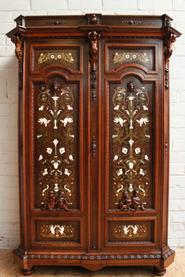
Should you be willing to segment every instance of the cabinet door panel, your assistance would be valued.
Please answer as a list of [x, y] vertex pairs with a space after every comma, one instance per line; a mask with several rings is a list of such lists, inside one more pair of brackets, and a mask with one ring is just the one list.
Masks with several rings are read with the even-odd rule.
[[[151, 40], [151, 44], [144, 44], [144, 42], [138, 40], [135, 46], [131, 45], [129, 40], [121, 43], [105, 39], [103, 48], [105, 52], [105, 66], [104, 68], [105, 80], [104, 86], [105, 96], [103, 120], [105, 128], [103, 141], [105, 148], [105, 161], [104, 209], [104, 213], [103, 217], [105, 225], [102, 229], [102, 234], [105, 248], [120, 246], [121, 247], [132, 246], [143, 247], [144, 245], [148, 247], [153, 247], [159, 243], [159, 237], [156, 230], [160, 221], [158, 213], [160, 202], [156, 197], [160, 189], [159, 182], [160, 184], [158, 163], [160, 155], [154, 150], [159, 148], [160, 135], [157, 131], [161, 123], [159, 117], [161, 108], [159, 104], [160, 92], [159, 85], [161, 78], [157, 71], [159, 68], [159, 60], [155, 59], [159, 52], [159, 45]], [[154, 217], [149, 220], [149, 216]]]
[[34, 136], [35, 146], [35, 204], [37, 208], [47, 209], [51, 210], [63, 208], [80, 209], [79, 186], [79, 127], [79, 84], [75, 83], [66, 83], [60, 78], [51, 79], [51, 84], [40, 83], [34, 86], [34, 105], [35, 113], [34, 120], [35, 132]]
[[53, 212], [72, 212], [78, 214], [84, 211], [85, 201], [82, 197], [85, 190], [85, 174], [86, 166], [84, 166], [86, 142], [85, 142], [86, 135], [85, 131], [86, 117], [85, 105], [86, 97], [84, 93], [87, 80], [87, 70], [84, 70], [83, 60], [86, 55], [87, 50], [82, 39], [71, 39], [71, 43], [67, 40], [54, 40], [50, 42], [46, 40], [41, 43], [36, 42], [30, 45], [31, 52], [30, 59], [31, 66], [29, 88], [30, 86], [30, 114], [29, 118], [31, 127], [30, 131], [30, 151], [31, 155], [30, 164], [30, 176], [31, 209], [37, 209], [41, 214], [43, 210]]
[[152, 193], [153, 189], [153, 180], [152, 163], [153, 153], [152, 144], [153, 130], [152, 126], [153, 100], [153, 96], [154, 88], [152, 83], [148, 82], [143, 82], [134, 76], [124, 78], [119, 84], [113, 82], [109, 82], [109, 145], [108, 143], [109, 151], [109, 209], [116, 209], [120, 206], [126, 204], [127, 199], [124, 200], [125, 195], [128, 194], [128, 206], [130, 198], [130, 209], [134, 208], [132, 205], [131, 200], [135, 190], [136, 192], [135, 200], [138, 196], [142, 204], [143, 208], [151, 208], [153, 205]]

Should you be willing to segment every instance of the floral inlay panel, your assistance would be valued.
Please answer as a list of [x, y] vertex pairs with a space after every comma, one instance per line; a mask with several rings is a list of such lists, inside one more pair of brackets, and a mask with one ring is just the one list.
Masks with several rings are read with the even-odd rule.
[[152, 157], [151, 141], [152, 133], [152, 104], [151, 106], [152, 85], [142, 85], [136, 78], [129, 82], [129, 80], [122, 85], [115, 85], [111, 87], [110, 94], [110, 112], [111, 116], [110, 123], [110, 154], [110, 170], [111, 174], [110, 185], [110, 204], [111, 208], [117, 208], [123, 210], [130, 210], [143, 209], [152, 205], [151, 192], [152, 194], [152, 171], [151, 167]]
[[71, 47], [64, 46], [60, 47], [52, 47], [48, 48], [48, 49], [38, 45], [33, 47], [32, 56], [32, 67], [33, 71], [38, 71], [44, 69], [45, 67], [52, 66], [56, 66], [63, 67], [68, 70], [73, 71], [80, 71], [80, 67], [82, 67], [82, 65], [80, 65], [81, 57], [80, 47], [72, 45]]
[[147, 230], [147, 228], [145, 224], [132, 224], [128, 225], [116, 225], [114, 228], [114, 234], [115, 238], [124, 238], [128, 239], [139, 238], [144, 237]]
[[77, 208], [79, 200], [79, 196], [77, 197], [78, 182], [77, 169], [78, 158], [77, 151], [78, 140], [77, 135], [77, 120], [75, 115], [77, 112], [77, 104], [76, 93], [79, 87], [75, 84], [71, 84], [67, 85], [59, 79], [56, 79], [48, 85], [43, 84], [37, 88], [37, 92], [36, 123], [35, 121], [36, 129], [35, 137], [36, 141], [36, 175], [35, 182], [37, 194], [36, 205], [42, 209], [49, 210], [57, 209], [67, 211], [71, 208]]
[[40, 227], [40, 236], [44, 238], [51, 239], [60, 239], [67, 238], [69, 239], [74, 237], [74, 227], [72, 225], [58, 224], [54, 225], [50, 224], [41, 224]]
[[54, 61], [58, 61], [63, 64], [73, 65], [75, 61], [75, 60], [71, 52], [65, 52], [61, 50], [62, 51], [55, 51], [41, 52], [38, 58], [38, 64], [48, 63]]
[[136, 64], [141, 65], [145, 67], [150, 70], [154, 70], [154, 49], [151, 48], [147, 49], [142, 49], [122, 48], [115, 49], [110, 48], [109, 51], [110, 58], [109, 61], [109, 65], [110, 69], [116, 68], [124, 64]]

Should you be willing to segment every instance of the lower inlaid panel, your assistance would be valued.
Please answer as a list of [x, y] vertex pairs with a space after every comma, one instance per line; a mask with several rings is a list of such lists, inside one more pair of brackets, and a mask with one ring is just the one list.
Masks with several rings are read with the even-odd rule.
[[152, 221], [125, 221], [116, 220], [112, 221], [108, 221], [108, 232], [109, 236], [108, 238], [108, 242], [113, 243], [141, 243], [153, 242], [154, 240], [154, 225]]
[[68, 221], [56, 221], [52, 222], [41, 221], [37, 222], [36, 223], [36, 232], [37, 240], [40, 241], [52, 241], [67, 242], [73, 242], [80, 243], [80, 222], [78, 221], [74, 222]]

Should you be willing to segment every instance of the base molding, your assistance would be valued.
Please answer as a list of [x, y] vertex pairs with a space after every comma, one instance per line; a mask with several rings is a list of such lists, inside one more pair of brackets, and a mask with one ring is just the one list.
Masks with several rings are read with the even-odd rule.
[[162, 276], [166, 273], [166, 269], [159, 267], [154, 267], [153, 272], [154, 274], [158, 276]]
[[57, 251], [50, 253], [39, 250], [39, 253], [35, 250], [24, 251], [23, 249], [19, 248], [13, 251], [15, 255], [18, 260], [21, 267], [24, 275], [32, 275], [32, 267], [42, 265], [67, 266], [80, 266], [85, 268], [91, 271], [96, 271], [108, 266], [150, 266], [154, 267], [155, 273], [160, 276], [164, 275], [166, 267], [172, 263], [174, 259], [175, 253], [173, 250], [168, 247], [165, 247], [165, 251], [157, 252], [152, 252], [151, 249], [149, 253], [139, 253], [111, 254], [102, 254], [98, 253], [84, 254], [63, 254]]

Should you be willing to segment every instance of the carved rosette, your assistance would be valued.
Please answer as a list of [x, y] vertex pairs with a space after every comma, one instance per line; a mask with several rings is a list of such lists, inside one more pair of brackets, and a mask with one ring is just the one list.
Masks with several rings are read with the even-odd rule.
[[76, 144], [75, 140], [74, 111], [74, 96], [70, 86], [63, 84], [58, 80], [54, 80], [52, 85], [47, 87], [46, 85], [41, 86], [37, 99], [38, 106], [37, 111], [37, 132], [36, 136], [37, 142], [37, 164], [39, 169], [38, 176], [39, 185], [41, 188], [41, 202], [40, 204], [42, 209], [50, 210], [57, 209], [68, 211], [70, 206], [72, 205], [72, 193], [76, 179], [75, 173], [76, 169], [75, 164], [75, 144]]
[[93, 101], [95, 101], [97, 97], [97, 69], [98, 51], [98, 42], [100, 38], [100, 33], [99, 35], [96, 31], [92, 31], [88, 33], [88, 36], [90, 44], [90, 48], [89, 52], [90, 58], [91, 71], [90, 76], [90, 81], [91, 97]]
[[113, 90], [112, 97], [113, 131], [111, 141], [112, 139], [112, 157], [113, 159], [111, 164], [113, 188], [113, 197], [115, 206], [121, 210], [135, 210], [139, 209], [143, 210], [145, 205], [149, 205], [148, 200], [149, 195], [150, 177], [149, 173], [151, 167], [149, 146], [150, 142], [150, 135], [149, 126], [150, 122], [149, 115], [149, 101], [147, 89], [143, 86], [136, 88], [133, 82], [127, 82], [127, 89], [119, 86]]

